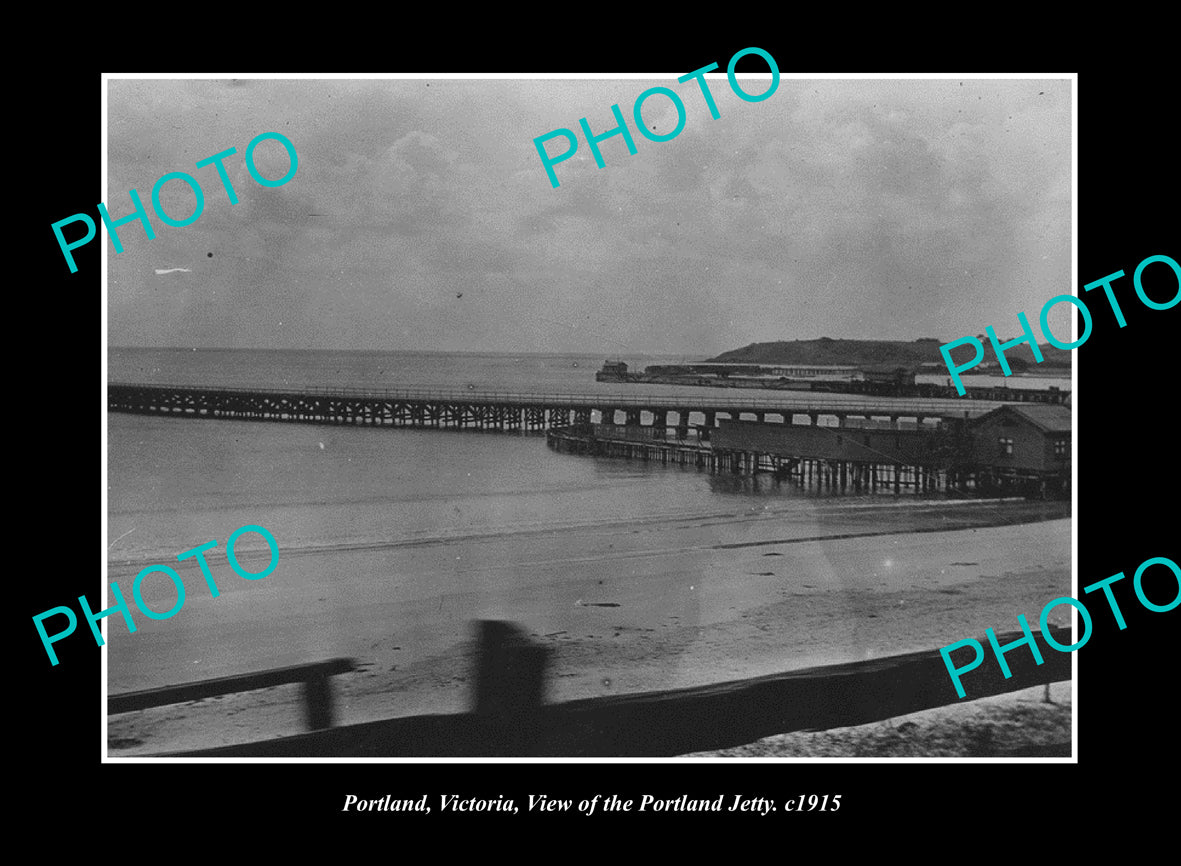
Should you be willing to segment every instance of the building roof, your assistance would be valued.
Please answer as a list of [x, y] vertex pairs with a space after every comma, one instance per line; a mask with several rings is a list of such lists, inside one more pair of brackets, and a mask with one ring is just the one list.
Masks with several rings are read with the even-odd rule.
[[1006, 404], [974, 420], [971, 424], [975, 425], [1000, 413], [1010, 413], [1018, 416], [1042, 430], [1053, 433], [1072, 432], [1072, 412], [1069, 407], [1058, 404], [1047, 404], [1031, 403], [1029, 404]]

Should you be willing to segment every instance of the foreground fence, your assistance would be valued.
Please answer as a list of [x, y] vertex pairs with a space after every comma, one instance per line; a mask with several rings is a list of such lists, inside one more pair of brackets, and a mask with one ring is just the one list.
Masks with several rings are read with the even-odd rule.
[[[546, 668], [550, 652], [508, 622], [478, 622], [472, 711], [466, 713], [416, 716], [334, 727], [262, 742], [170, 753], [182, 757], [490, 757], [520, 756], [589, 757], [661, 757], [732, 747], [777, 734], [860, 725], [960, 702], [938, 650], [801, 670], [701, 687], [546, 704], [544, 700]], [[971, 700], [1071, 679], [1071, 654], [1047, 653], [1040, 667], [1026, 654], [1007, 659], [1014, 675], [1006, 680], [996, 665], [982, 665], [963, 681]], [[110, 698], [111, 713], [242, 690], [225, 686], [235, 680], [255, 689], [272, 672]], [[346, 659], [301, 668], [319, 668], [318, 676], [345, 671]], [[1049, 635], [1062, 644], [1072, 643], [1069, 629], [1052, 628]], [[1002, 645], [1023, 635], [1015, 631], [998, 637]], [[140, 696], [148, 694], [171, 699], [148, 704]], [[1040, 753], [1063, 755], [1063, 746]], [[282, 669], [289, 678], [295, 669]]]
[[302, 683], [305, 706], [305, 718], [310, 729], [314, 730], [331, 727], [333, 723], [332, 693], [329, 677], [354, 670], [355, 664], [352, 659], [338, 658], [323, 662], [304, 664], [254, 673], [207, 680], [193, 683], [125, 693], [108, 697], [108, 715], [120, 714], [174, 704], [201, 700], [212, 697], [297, 683]]

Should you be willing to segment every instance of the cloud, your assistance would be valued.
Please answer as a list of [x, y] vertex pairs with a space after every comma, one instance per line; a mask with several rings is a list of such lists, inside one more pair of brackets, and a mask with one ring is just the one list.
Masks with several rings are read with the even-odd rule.
[[[123, 82], [111, 92], [111, 189], [146, 191], [163, 171], [188, 170], [204, 185], [205, 212], [187, 228], [156, 225], [158, 239], [146, 242], [129, 223], [123, 255], [111, 256], [111, 340], [117, 344], [181, 344], [279, 347], [591, 350], [623, 343], [635, 351], [712, 352], [757, 340], [830, 336], [952, 339], [993, 324], [1003, 333], [1014, 329], [1017, 311], [1034, 312], [1070, 278], [1070, 146], [1069, 81], [822, 81], [786, 79], [771, 100], [746, 104], [731, 93], [723, 77], [710, 83], [722, 117], [711, 118], [694, 84], [630, 80], [443, 80], [342, 81]], [[551, 188], [531, 139], [584, 118], [601, 132], [616, 101], [631, 125], [634, 97], [656, 83], [680, 92], [688, 120], [678, 138], [657, 144], [633, 132], [638, 153], [630, 155], [618, 136], [601, 143], [606, 168], [575, 158], [557, 166], [561, 187]], [[257, 133], [274, 130], [291, 138], [299, 154], [299, 171], [283, 188], [260, 187], [244, 169], [244, 147]], [[191, 263], [191, 277], [166, 295], [146, 278], [149, 256]], [[184, 168], [233, 144], [239, 152], [225, 161], [241, 203], [230, 206], [213, 169]], [[266, 140], [254, 152], [264, 177], [282, 177], [289, 162], [280, 143]], [[191, 213], [193, 196], [183, 183], [170, 183], [162, 199], [170, 214]], [[654, 96], [646, 105], [645, 123], [671, 129], [676, 115], [667, 99]], [[1064, 304], [1050, 320], [1056, 334], [1069, 332]]]

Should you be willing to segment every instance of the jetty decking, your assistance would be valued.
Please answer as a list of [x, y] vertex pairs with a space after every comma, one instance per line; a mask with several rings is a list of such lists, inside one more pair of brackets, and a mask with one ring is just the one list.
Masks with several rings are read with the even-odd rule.
[[108, 384], [108, 410], [175, 417], [353, 425], [513, 431], [536, 431], [591, 422], [614, 423], [618, 417], [628, 426], [681, 427], [691, 425], [714, 428], [721, 417], [790, 422], [798, 415], [817, 425], [821, 417], [836, 418], [836, 426], [845, 426], [849, 419], [889, 419], [891, 423], [913, 419], [918, 425], [929, 419], [976, 417], [1003, 404], [990, 401], [918, 400], [799, 394], [770, 397], [720, 397], [668, 394], [658, 395], [583, 393], [542, 394], [465, 390], [423, 389], [377, 390], [346, 388], [238, 388], [115, 383]]
[[[981, 486], [977, 483], [988, 466], [968, 465], [947, 450], [947, 439], [977, 418], [1004, 404], [978, 400], [872, 398], [822, 394], [720, 398], [685, 394], [549, 394], [437, 389], [374, 390], [343, 388], [234, 388], [113, 383], [108, 386], [108, 410], [177, 418], [238, 420], [406, 428], [516, 432], [549, 432], [548, 441], [554, 450], [656, 461], [750, 475], [766, 471], [779, 479], [794, 478], [805, 485], [834, 490], [919, 492]], [[749, 420], [785, 432], [798, 431], [801, 442], [830, 430], [834, 444], [781, 447], [732, 440]], [[1004, 479], [989, 470], [983, 486], [1007, 489], [1034, 484], [1045, 493], [1046, 477]], [[886, 441], [878, 435], [882, 430], [893, 431]]]

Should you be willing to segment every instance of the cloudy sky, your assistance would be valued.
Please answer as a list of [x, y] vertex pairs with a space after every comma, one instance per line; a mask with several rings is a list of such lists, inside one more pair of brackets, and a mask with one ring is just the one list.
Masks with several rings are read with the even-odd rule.
[[[137, 223], [122, 227], [123, 254], [108, 246], [110, 346], [142, 346], [710, 354], [758, 341], [823, 337], [950, 340], [994, 326], [1002, 337], [1018, 334], [1018, 310], [1034, 322], [1045, 300], [1071, 292], [1070, 82], [1066, 80], [782, 80], [765, 102], [743, 102], [720, 75], [708, 77], [721, 118], [712, 119], [695, 81], [677, 85], [675, 76], [604, 80], [482, 79], [109, 81], [108, 206], [116, 219], [132, 210], [127, 190], [135, 187], [150, 210], [151, 185], [167, 171], [186, 171], [201, 181], [205, 212], [188, 227], [169, 227], [153, 217], [156, 238], [148, 241]], [[607, 167], [598, 169], [584, 140], [573, 158], [556, 166], [559, 188], [549, 182], [532, 139], [585, 118], [596, 133], [612, 127], [613, 102], [630, 124], [638, 153], [630, 155], [619, 135], [600, 144]], [[638, 135], [631, 110], [639, 93], [656, 84], [673, 88], [683, 99], [688, 120], [679, 137], [659, 144]], [[284, 134], [298, 150], [298, 172], [285, 186], [267, 189], [250, 179], [243, 158], [250, 139], [270, 130]], [[286, 174], [289, 159], [278, 141], [266, 141], [254, 152], [260, 172], [273, 180]], [[164, 210], [180, 220], [193, 212], [193, 193], [174, 180], [160, 194]], [[657, 133], [671, 132], [678, 118], [668, 98], [647, 101], [644, 122]], [[240, 203], [231, 206], [214, 169], [193, 164], [231, 146], [238, 151], [224, 162]], [[1060, 339], [1070, 338], [1069, 305], [1060, 305], [1049, 322]], [[766, 75], [739, 82], [756, 94], [770, 84]]]

